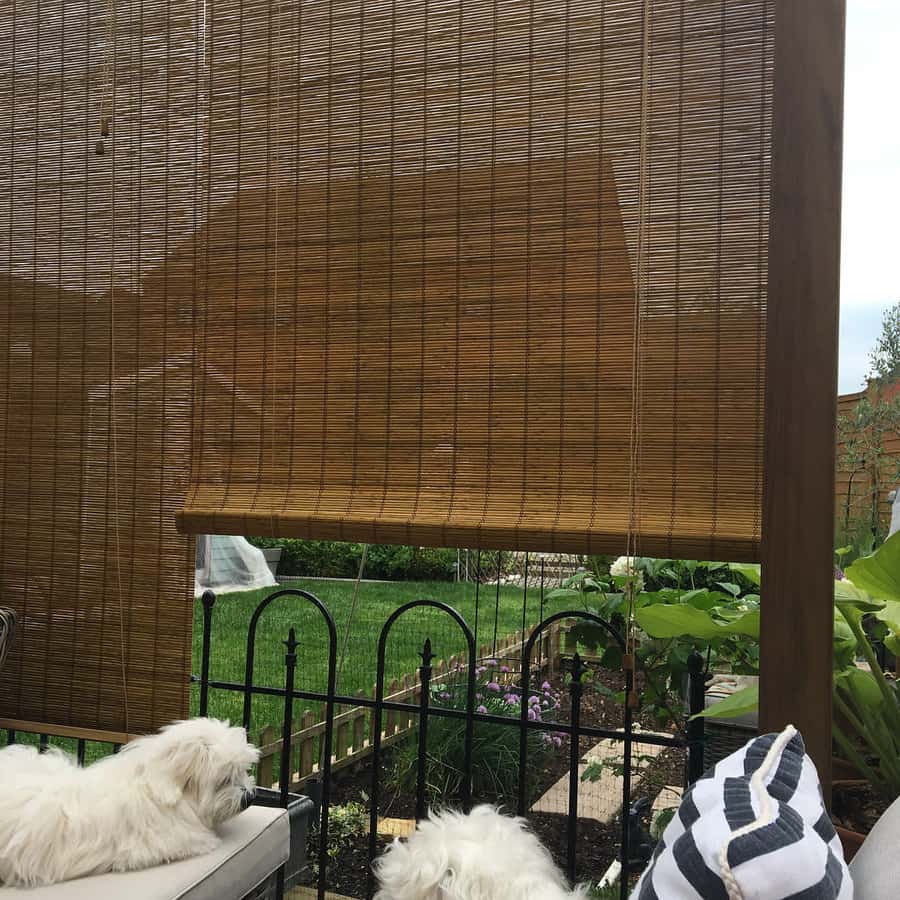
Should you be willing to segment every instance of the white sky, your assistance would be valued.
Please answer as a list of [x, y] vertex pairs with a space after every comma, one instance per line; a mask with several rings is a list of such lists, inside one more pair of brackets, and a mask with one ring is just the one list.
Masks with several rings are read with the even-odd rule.
[[896, 225], [900, 204], [900, 0], [847, 0], [846, 67], [845, 101], [839, 390], [842, 394], [862, 388], [868, 368], [868, 355], [879, 333], [883, 309], [900, 300], [900, 283], [896, 275], [900, 249], [900, 231]]

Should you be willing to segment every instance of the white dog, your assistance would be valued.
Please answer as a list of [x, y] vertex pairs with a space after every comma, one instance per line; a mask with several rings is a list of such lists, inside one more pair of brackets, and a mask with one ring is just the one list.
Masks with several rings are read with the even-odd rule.
[[553, 861], [549, 852], [528, 828], [524, 819], [504, 816], [490, 806], [478, 806], [468, 815], [450, 811], [440, 812], [419, 823], [415, 832], [406, 842], [396, 839], [374, 866], [380, 888], [374, 900], [565, 900], [587, 897], [581, 889], [569, 890], [564, 877]]
[[119, 753], [80, 769], [73, 758], [56, 749], [40, 755], [34, 747], [15, 745], [0, 750], [0, 883], [12, 886], [44, 885], [88, 875], [138, 869], [209, 852], [217, 846], [216, 826], [238, 813], [252, 796], [254, 785], [247, 769], [258, 759], [258, 750], [248, 743], [244, 729], [213, 719], [199, 718], [169, 725], [160, 732], [126, 744]]

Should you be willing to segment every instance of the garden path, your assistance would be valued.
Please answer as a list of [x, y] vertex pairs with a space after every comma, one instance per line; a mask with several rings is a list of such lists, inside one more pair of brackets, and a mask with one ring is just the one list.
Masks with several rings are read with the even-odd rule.
[[[579, 779], [587, 766], [587, 760], [593, 756], [611, 764], [602, 769], [598, 781], [580, 782], [578, 794], [578, 814], [580, 818], [590, 818], [607, 824], [620, 812], [622, 801], [623, 777], [615, 770], [621, 766], [622, 752], [622, 741], [604, 738], [581, 757], [582, 761], [579, 765]], [[531, 812], [552, 813], [565, 813], [568, 807], [569, 777], [567, 772], [539, 798], [531, 808]], [[633, 748], [632, 791], [637, 787], [648, 763], [664, 749], [657, 745], [639, 743], [639, 734], [636, 729]]]

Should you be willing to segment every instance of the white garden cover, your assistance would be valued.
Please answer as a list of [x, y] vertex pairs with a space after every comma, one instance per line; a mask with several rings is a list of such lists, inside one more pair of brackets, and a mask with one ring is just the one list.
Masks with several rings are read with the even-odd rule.
[[195, 595], [200, 596], [207, 588], [218, 594], [252, 590], [277, 584], [261, 550], [251, 545], [244, 537], [221, 535], [198, 535], [197, 540], [195, 583]]

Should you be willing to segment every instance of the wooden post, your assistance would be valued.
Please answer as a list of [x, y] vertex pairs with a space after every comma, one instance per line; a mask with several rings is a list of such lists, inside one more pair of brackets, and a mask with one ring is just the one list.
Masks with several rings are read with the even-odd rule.
[[[257, 772], [257, 784], [261, 787], [271, 787], [274, 781], [274, 769], [273, 767], [274, 755], [270, 753], [259, 760]], [[274, 727], [270, 725], [261, 729], [259, 737], [259, 745], [262, 749], [275, 740], [276, 733]]]
[[[309, 736], [301, 739], [299, 743], [299, 755], [298, 772], [301, 779], [306, 777], [313, 773], [314, 759], [314, 736]], [[301, 731], [304, 732], [315, 724], [315, 717], [310, 710], [306, 710], [301, 719]]]
[[844, 0], [779, 0], [775, 3], [772, 181], [766, 333], [765, 461], [762, 524], [762, 561], [760, 730], [775, 731], [792, 722], [800, 730], [823, 783], [826, 797], [830, 796], [832, 691], [833, 551], [838, 314], [844, 34]]
[[[366, 711], [364, 707], [359, 707], [352, 723], [352, 751], [355, 752], [363, 749], [365, 741], [365, 733]], [[365, 697], [365, 692], [361, 689], [357, 692], [356, 696], [361, 698]]]
[[[395, 711], [389, 710], [383, 715], [383, 731], [386, 736], [391, 736], [397, 729], [397, 719], [399, 714]], [[396, 693], [398, 689], [398, 682], [394, 678], [389, 684], [386, 695], [390, 696]]]
[[[410, 702], [410, 695], [415, 693], [414, 681], [412, 676], [408, 674], [403, 676], [402, 683], [403, 694], [402, 701], [408, 703]], [[412, 715], [408, 713], [401, 713], [401, 731], [405, 731], [412, 727], [413, 721]]]
[[[349, 728], [350, 724], [347, 719], [341, 718], [335, 732], [335, 740], [334, 753], [336, 760], [341, 760], [346, 756], [349, 742]], [[336, 718], [344, 712], [344, 706], [338, 705], [336, 712]]]

